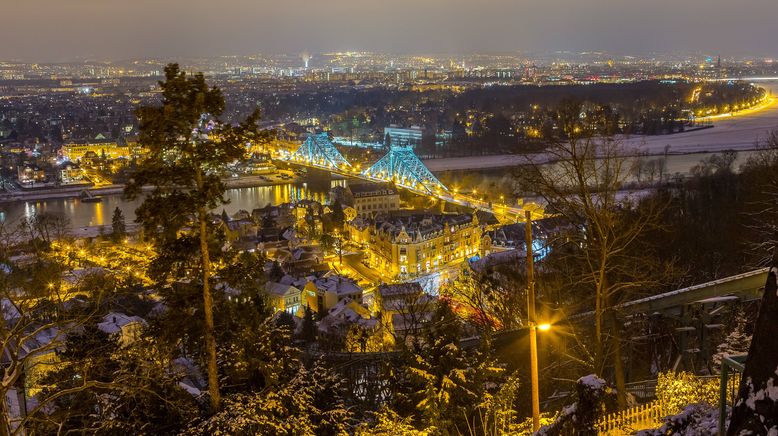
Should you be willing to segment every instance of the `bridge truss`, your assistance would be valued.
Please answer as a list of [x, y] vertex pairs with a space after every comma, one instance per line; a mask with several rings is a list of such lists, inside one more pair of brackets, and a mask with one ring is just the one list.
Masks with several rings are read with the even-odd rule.
[[411, 147], [392, 146], [388, 153], [371, 167], [362, 173], [369, 178], [382, 181], [393, 182], [397, 185], [416, 191], [432, 194], [449, 191], [446, 187], [433, 175], [414, 153]]
[[294, 161], [332, 170], [349, 171], [351, 167], [350, 163], [346, 160], [329, 139], [327, 133], [323, 133], [309, 136], [305, 142], [291, 155], [290, 159]]
[[311, 135], [292, 155], [281, 153], [281, 159], [298, 165], [325, 170], [330, 172], [374, 182], [390, 182], [399, 187], [420, 195], [429, 196], [446, 202], [492, 213], [503, 222], [516, 222], [524, 219], [523, 209], [501, 204], [496, 205], [478, 198], [452, 192], [436, 178], [414, 153], [412, 147], [392, 146], [388, 153], [367, 170], [360, 171], [358, 166], [352, 166], [335, 147], [326, 133]]

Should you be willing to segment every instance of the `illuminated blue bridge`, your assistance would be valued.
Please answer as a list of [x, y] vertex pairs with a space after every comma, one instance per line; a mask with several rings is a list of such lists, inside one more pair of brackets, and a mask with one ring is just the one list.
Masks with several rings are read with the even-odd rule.
[[387, 154], [369, 168], [362, 170], [359, 165], [353, 165], [346, 160], [329, 139], [327, 132], [311, 136], [294, 152], [282, 158], [287, 161], [294, 164], [323, 170], [349, 177], [375, 182], [388, 182], [417, 194], [432, 197], [452, 203], [490, 212], [509, 221], [521, 220], [523, 216], [523, 209], [502, 205], [493, 205], [487, 202], [451, 191], [434, 176], [415, 154], [411, 147], [392, 146]]

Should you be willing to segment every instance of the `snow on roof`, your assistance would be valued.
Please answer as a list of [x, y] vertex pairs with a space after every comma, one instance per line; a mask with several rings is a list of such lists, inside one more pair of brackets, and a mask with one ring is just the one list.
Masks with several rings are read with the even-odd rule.
[[407, 282], [409, 283], [387, 284], [383, 284], [376, 288], [376, 292], [384, 298], [389, 297], [412, 295], [422, 294], [423, 290], [420, 284], [416, 282]]
[[129, 324], [136, 323], [146, 325], [146, 321], [142, 318], [137, 316], [131, 316], [118, 312], [111, 312], [103, 317], [103, 322], [97, 324], [98, 329], [108, 334], [114, 334], [120, 332], [122, 328]]
[[357, 285], [352, 279], [337, 275], [329, 276], [329, 275], [313, 281], [318, 290], [334, 292], [339, 296], [345, 296], [358, 294], [362, 294], [362, 288]]
[[215, 289], [220, 291], [224, 293], [226, 295], [236, 296], [242, 294], [239, 290], [234, 288], [230, 286], [225, 282], [221, 282], [217, 284], [216, 283]]
[[509, 250], [492, 253], [476, 261], [471, 263], [471, 268], [476, 271], [480, 272], [487, 268], [499, 265], [510, 264], [518, 262], [518, 260], [527, 256], [523, 251], [512, 249]]
[[179, 381], [177, 385], [186, 391], [191, 395], [194, 397], [199, 397], [202, 393], [202, 391], [188, 384], [181, 381]]
[[7, 321], [9, 321], [20, 318], [21, 314], [17, 308], [9, 298], [3, 298], [0, 302], [0, 310], [2, 310], [3, 317]]
[[356, 322], [363, 317], [350, 306], [351, 300], [347, 298], [340, 301], [328, 311], [327, 317], [338, 317], [347, 320], [351, 322]]
[[179, 382], [179, 386], [195, 397], [200, 396], [207, 385], [197, 365], [190, 359], [182, 357], [178, 357], [172, 361], [172, 371], [182, 377]]
[[274, 282], [267, 282], [265, 285], [265, 291], [269, 294], [281, 297], [285, 296], [288, 292], [300, 292], [299, 289], [292, 285]]

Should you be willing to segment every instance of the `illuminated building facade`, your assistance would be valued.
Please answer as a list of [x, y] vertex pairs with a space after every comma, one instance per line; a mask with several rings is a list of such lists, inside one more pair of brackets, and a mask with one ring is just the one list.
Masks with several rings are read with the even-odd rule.
[[349, 190], [353, 199], [353, 206], [358, 215], [374, 215], [380, 213], [386, 213], [399, 210], [400, 206], [399, 191], [390, 183], [366, 183], [349, 185]]
[[24, 165], [20, 165], [17, 169], [17, 179], [20, 184], [29, 184], [47, 182], [47, 176], [44, 170], [34, 165], [30, 164], [26, 164]]
[[90, 141], [88, 142], [70, 143], [63, 145], [60, 153], [62, 157], [73, 162], [79, 162], [89, 153], [101, 157], [113, 160], [123, 158], [128, 159], [133, 156], [130, 145], [120, 144], [114, 141]]
[[66, 163], [60, 167], [60, 179], [61, 183], [66, 184], [73, 184], [84, 183], [84, 174], [77, 164], [71, 163]]
[[393, 125], [384, 129], [385, 145], [390, 146], [398, 146], [416, 148], [422, 144], [423, 130], [419, 126], [412, 126], [409, 128], [403, 128]]
[[458, 262], [481, 254], [483, 239], [482, 229], [475, 215], [410, 214], [385, 215], [380, 214], [373, 218], [359, 217], [346, 225], [346, 231], [352, 242], [362, 245], [367, 255], [367, 259], [371, 266], [392, 277], [407, 278], [440, 271], [444, 266], [453, 262]]

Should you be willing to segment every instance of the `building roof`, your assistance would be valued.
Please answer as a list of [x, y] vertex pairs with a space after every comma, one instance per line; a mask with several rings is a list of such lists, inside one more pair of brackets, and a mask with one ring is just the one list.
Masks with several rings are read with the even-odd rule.
[[146, 321], [142, 318], [137, 316], [131, 316], [118, 312], [110, 312], [103, 317], [103, 321], [97, 324], [98, 329], [108, 334], [114, 334], [120, 332], [122, 328], [129, 324], [136, 323], [146, 325]]
[[521, 260], [526, 258], [526, 254], [523, 250], [521, 251], [514, 249], [492, 253], [475, 261], [470, 264], [472, 269], [478, 272], [481, 272], [489, 268], [501, 265], [511, 264], [518, 265]]
[[356, 184], [349, 184], [349, 188], [354, 198], [377, 197], [379, 196], [394, 195], [398, 194], [396, 187], [391, 183], [360, 183]]
[[298, 288], [290, 284], [279, 283], [275, 282], [267, 282], [265, 285], [265, 289], [268, 294], [280, 297], [284, 297], [290, 292], [301, 292]]
[[403, 231], [415, 241], [424, 240], [441, 236], [447, 227], [453, 231], [463, 226], [470, 226], [474, 221], [474, 216], [467, 214], [449, 214], [415, 213], [410, 214], [402, 213], [392, 213], [390, 214], [378, 214], [373, 217], [358, 218], [352, 222], [353, 226], [362, 229], [369, 227], [373, 227], [377, 233], [385, 234], [394, 243]]
[[320, 290], [327, 292], [334, 292], [339, 296], [345, 296], [359, 294], [363, 291], [361, 287], [356, 284], [356, 282], [348, 278], [338, 275], [330, 275], [328, 274], [323, 277], [314, 280], [314, 285]]
[[376, 288], [375, 292], [384, 298], [389, 297], [395, 297], [413, 295], [419, 295], [424, 292], [420, 284], [416, 282], [406, 282], [408, 283], [386, 284], [381, 284]]

